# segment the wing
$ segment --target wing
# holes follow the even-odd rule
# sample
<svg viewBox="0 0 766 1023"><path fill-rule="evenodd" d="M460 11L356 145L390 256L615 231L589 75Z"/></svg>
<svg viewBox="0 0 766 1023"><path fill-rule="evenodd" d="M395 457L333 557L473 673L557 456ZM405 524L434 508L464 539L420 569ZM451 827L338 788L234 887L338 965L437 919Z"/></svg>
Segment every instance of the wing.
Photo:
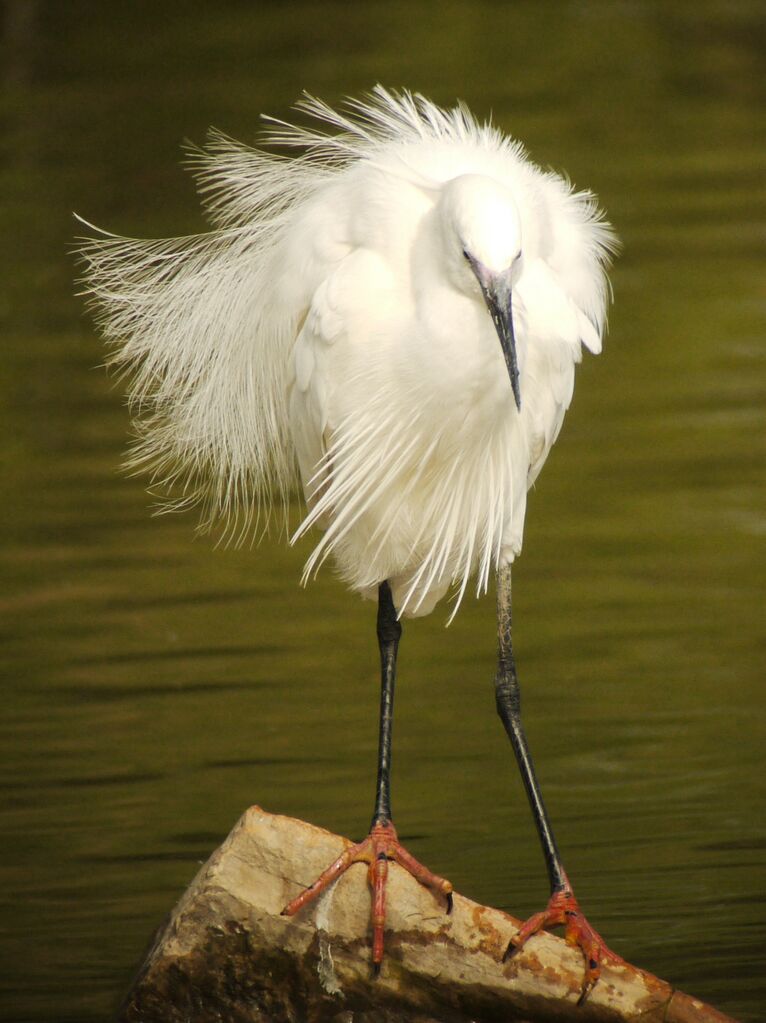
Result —
<svg viewBox="0 0 766 1023"><path fill-rule="evenodd" d="M524 327L528 340L523 375L524 399L521 410L527 437L529 466L528 487L534 483L560 430L573 393L575 364L581 360L581 343L593 351L600 338L590 320L564 291L559 280L544 260L538 259L527 265L516 290L521 305Z"/></svg>
<svg viewBox="0 0 766 1023"><path fill-rule="evenodd" d="M587 192L575 192L564 179L553 173L539 174L536 180L536 257L528 263L516 289L529 342L525 369L526 409L522 410L527 433L529 461L528 485L534 483L560 430L572 397L575 364L579 362L583 344L593 355L601 352L609 287L606 271L611 255L618 248L618 241L609 224L605 222L592 195Z"/></svg>
<svg viewBox="0 0 766 1023"><path fill-rule="evenodd" d="M328 456L332 441L332 428L330 424L330 396L332 376L330 347L345 333L345 323L342 315L332 302L333 278L331 273L316 290L302 328L296 340L293 355L294 374L290 390L290 421L300 474L309 514L313 522L321 528L326 528L329 523L328 511L318 508L332 481L331 461Z"/></svg>
<svg viewBox="0 0 766 1023"><path fill-rule="evenodd" d="M373 473L366 458L377 443L382 449L390 426L374 400L378 376L371 367L385 364L376 330L376 312L389 304L383 297L391 287L391 276L385 261L370 250L362 247L349 250L343 258L327 263L325 275L312 297L305 321L295 343L290 398L290 421L308 512L296 535L296 539L314 525L326 529L340 512L345 530L352 529ZM326 552L340 526L334 522L331 534L320 541L320 548ZM359 443L366 436L368 445Z"/></svg>

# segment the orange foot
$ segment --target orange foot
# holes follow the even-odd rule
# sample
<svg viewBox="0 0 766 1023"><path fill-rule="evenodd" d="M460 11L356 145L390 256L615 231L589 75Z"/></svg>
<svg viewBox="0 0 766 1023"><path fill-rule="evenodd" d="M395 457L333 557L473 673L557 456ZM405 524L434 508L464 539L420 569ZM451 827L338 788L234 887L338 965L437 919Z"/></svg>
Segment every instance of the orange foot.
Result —
<svg viewBox="0 0 766 1023"><path fill-rule="evenodd" d="M587 965L577 1005L583 1005L599 978L602 964L606 962L624 962L621 958L611 951L597 932L592 928L583 914L567 880L564 887L552 895L545 910L530 917L511 940L503 957L504 962L518 952L530 937L542 929L558 926L565 926L565 939L569 945L580 947Z"/></svg>
<svg viewBox="0 0 766 1023"><path fill-rule="evenodd" d="M310 902L354 863L368 863L368 880L373 892L371 917L373 926L373 949L372 953L373 971L378 976L384 952L384 934L386 903L386 886L389 859L395 861L424 886L446 897L448 914L452 909L452 886L450 882L432 873L418 861L400 844L392 822L374 823L367 837L359 843L349 846L336 861L327 868L313 884L294 899L282 911L282 915L292 916L305 905Z"/></svg>

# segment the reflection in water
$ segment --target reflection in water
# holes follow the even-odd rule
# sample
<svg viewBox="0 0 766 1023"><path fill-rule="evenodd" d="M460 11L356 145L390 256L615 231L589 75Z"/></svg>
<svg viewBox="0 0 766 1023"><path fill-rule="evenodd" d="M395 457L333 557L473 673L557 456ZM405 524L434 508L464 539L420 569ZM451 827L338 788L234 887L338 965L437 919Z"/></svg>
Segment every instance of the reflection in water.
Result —
<svg viewBox="0 0 766 1023"><path fill-rule="evenodd" d="M763 696L761 687L762 591L756 568L764 544L764 478L756 450L764 429L761 281L764 145L754 115L763 102L762 16L756 4L653 5L514 4L512 32L499 31L497 5L300 5L288 20L278 6L104 4L37 5L19 74L6 36L3 108L7 123L0 203L7 257L0 311L5 323L6 372L0 377L4 483L4 658L2 887L5 913L0 1019L101 1020L123 988L150 932L244 807L253 801L359 838L366 828L374 780L377 692L374 608L349 596L328 571L305 592L296 585L306 551L269 541L256 551L215 550L186 517L152 519L143 487L117 473L127 425L118 393L96 369L102 355L71 293L68 210L74 208L117 231L162 235L201 229L195 200L177 168L179 136L201 139L209 122L248 140L260 109L282 114L303 85L332 101L381 81L410 84L447 103L458 95L527 141L534 157L595 185L626 243L614 276L616 300L605 354L582 364L573 410L536 490L517 576L517 640L527 728L566 861L590 917L617 951L743 1019L758 1019L763 1001ZM404 626L395 740L393 798L400 834L415 854L469 895L524 915L545 895L544 871L526 805L493 705L494 629L492 599L466 603L446 634L443 613Z"/></svg>

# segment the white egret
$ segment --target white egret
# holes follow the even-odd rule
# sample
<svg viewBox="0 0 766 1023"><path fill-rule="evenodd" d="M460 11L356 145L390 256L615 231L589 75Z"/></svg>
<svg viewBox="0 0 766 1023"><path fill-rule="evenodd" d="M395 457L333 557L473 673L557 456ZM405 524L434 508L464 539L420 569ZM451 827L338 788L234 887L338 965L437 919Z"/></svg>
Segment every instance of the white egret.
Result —
<svg viewBox="0 0 766 1023"><path fill-rule="evenodd" d="M83 244L87 286L115 365L129 372L137 437L130 462L176 493L175 506L202 504L204 524L223 518L233 539L253 531L266 510L284 506L299 476L308 509L294 537L315 526L323 531L305 567L304 581L331 555L351 589L378 600L378 632L382 669L377 795L370 833L284 909L293 915L355 861L367 863L373 892L373 965L382 962L387 864L392 859L451 904L451 884L420 865L399 843L392 821L389 784L395 668L402 616L426 615L453 585L456 610L472 576L480 592L496 572L499 646L495 702L516 756L544 852L551 889L547 908L529 919L508 947L511 954L540 928L562 924L587 960L580 1001L589 993L609 952L581 912L563 867L524 736L511 640L511 565L521 549L527 490L539 473L569 405L582 346L599 353L609 290L605 270L616 239L589 192L575 192L566 180L531 163L520 143L477 121L463 105L447 111L416 95L377 88L362 101L350 101L346 115L309 96L297 106L332 132L269 120L267 143L298 149L297 159L250 148L213 132L207 149L192 152L214 232L185 239L139 241L103 234Z"/></svg>

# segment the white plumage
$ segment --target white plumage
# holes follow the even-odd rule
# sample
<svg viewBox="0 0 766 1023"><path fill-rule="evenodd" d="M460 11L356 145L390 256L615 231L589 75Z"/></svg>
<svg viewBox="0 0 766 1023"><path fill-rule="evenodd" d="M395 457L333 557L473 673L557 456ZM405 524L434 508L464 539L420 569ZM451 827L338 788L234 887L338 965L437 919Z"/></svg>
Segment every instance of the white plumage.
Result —
<svg viewBox="0 0 766 1023"><path fill-rule="evenodd" d="M600 351L608 289L604 268L616 241L589 192L574 192L565 180L530 163L519 143L475 120L463 106L444 111L420 96L377 89L364 101L350 102L348 117L309 97L298 106L335 133L271 122L266 141L300 150L294 159L247 148L218 134L192 156L214 232L190 238L150 242L103 236L85 243L86 281L117 366L128 370L137 435L130 463L175 493L175 505L203 504L206 525L223 516L232 537L242 538L257 525L261 511L286 503L300 473L308 510L295 536L316 525L323 531L305 567L306 578L331 554L350 587L372 597L387 578L399 614L425 614L456 583L457 606L472 575L483 592L493 569L511 561L521 549L526 497L562 424L582 346ZM519 406L474 265L512 283Z"/></svg>

